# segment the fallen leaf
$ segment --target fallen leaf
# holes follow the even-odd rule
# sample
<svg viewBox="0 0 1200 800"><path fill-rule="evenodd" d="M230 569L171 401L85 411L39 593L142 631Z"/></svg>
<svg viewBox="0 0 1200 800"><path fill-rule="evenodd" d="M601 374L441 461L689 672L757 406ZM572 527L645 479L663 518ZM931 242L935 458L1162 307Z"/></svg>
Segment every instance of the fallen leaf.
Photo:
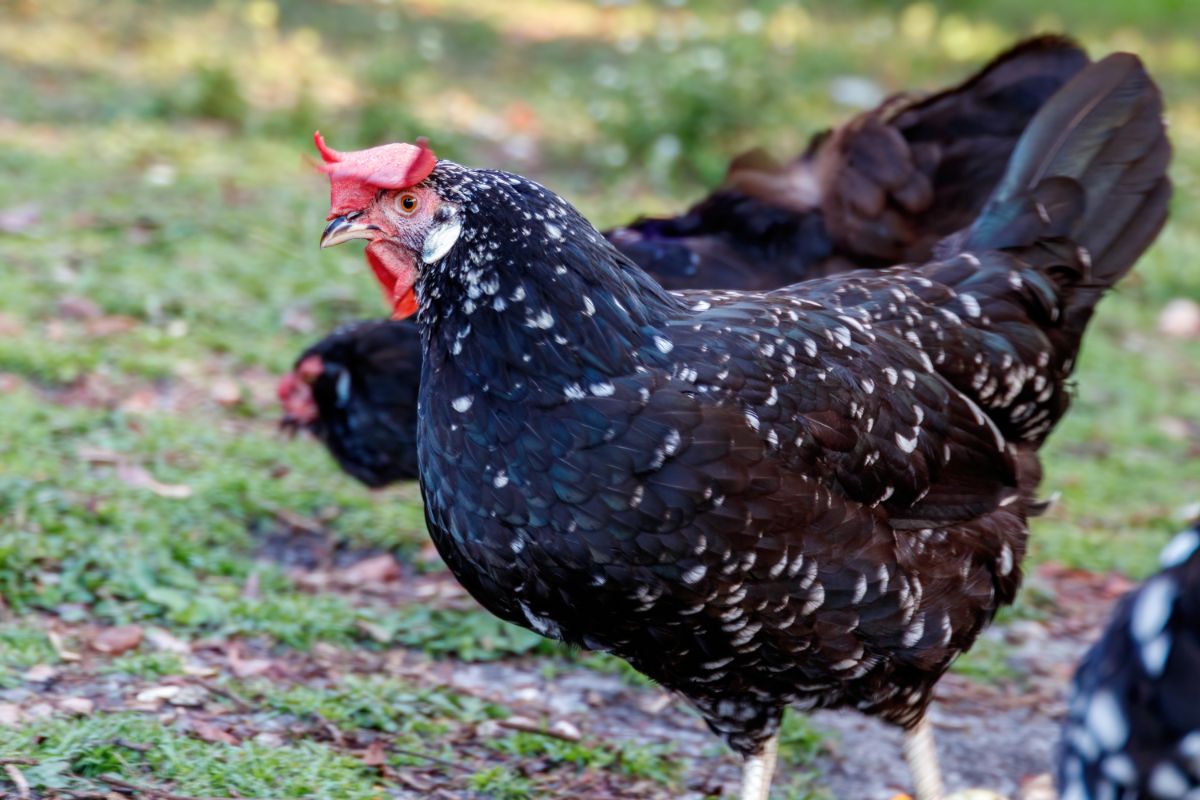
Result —
<svg viewBox="0 0 1200 800"><path fill-rule="evenodd" d="M340 582L350 585L372 584L385 583L399 580L402 574L399 564L391 554L385 554L361 560L338 572L338 578Z"/></svg>
<svg viewBox="0 0 1200 800"><path fill-rule="evenodd" d="M360 757L363 763L368 766L381 766L387 762L387 757L383 741L378 739L371 742L368 746L362 753Z"/></svg>
<svg viewBox="0 0 1200 800"><path fill-rule="evenodd" d="M235 405L241 401L242 395L242 391L238 383L231 378L224 377L215 379L210 389L210 395L214 401L223 406L230 406Z"/></svg>
<svg viewBox="0 0 1200 800"><path fill-rule="evenodd" d="M205 720L192 720L191 730L196 736L204 741L212 743L223 743L235 746L240 745L240 740L227 730Z"/></svg>
<svg viewBox="0 0 1200 800"><path fill-rule="evenodd" d="M177 687L179 691L166 698L167 702L176 706L198 707L203 705L208 697L208 691L200 686L190 684L181 687Z"/></svg>
<svg viewBox="0 0 1200 800"><path fill-rule="evenodd" d="M92 714L94 710L94 702L87 697L70 696L59 699L59 706L62 710L74 715L83 716L88 716Z"/></svg>
<svg viewBox="0 0 1200 800"><path fill-rule="evenodd" d="M191 644L181 640L162 628L152 627L145 631L145 638L151 646L158 650L183 655L191 654Z"/></svg>
<svg viewBox="0 0 1200 800"><path fill-rule="evenodd" d="M248 678L264 674L274 666L274 662L268 659L259 659L255 658L243 659L240 653L240 646L230 645L227 658L231 672L238 678Z"/></svg>
<svg viewBox="0 0 1200 800"><path fill-rule="evenodd" d="M43 683L52 680L58 676L59 670L52 666L47 664L39 664L31 667L23 673L24 680L35 683Z"/></svg>
<svg viewBox="0 0 1200 800"><path fill-rule="evenodd" d="M173 499L185 499L191 497L193 492L190 486L183 484L168 484L158 481L142 466L121 461L117 466L117 476L128 485L137 488L144 488L161 497Z"/></svg>
<svg viewBox="0 0 1200 800"><path fill-rule="evenodd" d="M560 720L553 723L548 730L550 734L566 741L574 742L579 741L582 737L580 730L571 722L564 720Z"/></svg>
<svg viewBox="0 0 1200 800"><path fill-rule="evenodd" d="M121 655L138 647L142 641L144 633L142 628L137 625L127 625L102 629L91 637L90 645L93 649L99 652L110 655Z"/></svg>
<svg viewBox="0 0 1200 800"><path fill-rule="evenodd" d="M0 726L14 727L20 724L24 717L20 707L18 705L9 703L0 703Z"/></svg>
<svg viewBox="0 0 1200 800"><path fill-rule="evenodd" d="M135 700L140 703L159 703L174 697L180 692L182 687L175 685L164 685L162 686L153 686L141 691L135 696Z"/></svg>
<svg viewBox="0 0 1200 800"><path fill-rule="evenodd" d="M66 647L61 635L55 631L47 631L47 637L52 647L60 659L64 661L79 661L82 657L80 654L70 650Z"/></svg>

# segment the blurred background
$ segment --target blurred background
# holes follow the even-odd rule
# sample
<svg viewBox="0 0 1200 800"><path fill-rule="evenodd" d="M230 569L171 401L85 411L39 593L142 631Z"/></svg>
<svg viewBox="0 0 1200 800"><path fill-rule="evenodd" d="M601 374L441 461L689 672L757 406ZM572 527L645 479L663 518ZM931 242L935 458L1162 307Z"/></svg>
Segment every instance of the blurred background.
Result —
<svg viewBox="0 0 1200 800"><path fill-rule="evenodd" d="M1011 626L1043 643L1068 577L1082 609L1151 570L1158 549L1200 501L1200 211L1200 5L1182 0L997 0L993 2L588 2L584 0L274 2L7 0L0 2L0 756L27 757L26 780L39 793L93 790L109 775L204 795L530 797L546 792L647 797L715 794L734 765L681 709L694 738L672 744L673 730L599 715L586 736L544 737L497 725L514 711L487 690L549 692L538 680L564 673L607 690L638 711L660 695L607 660L566 653L478 612L442 570L427 544L415 486L370 493L341 473L315 442L280 436L274 382L304 347L342 321L387 313L356 248L317 251L328 203L328 181L312 169L314 128L339 150L428 136L438 156L525 174L551 186L604 228L643 214L679 211L719 182L731 156L756 145L788 158L814 133L900 90L938 88L963 78L1022 35L1057 30L1078 37L1095 57L1118 48L1139 53L1165 91L1175 151L1173 215L1164 236L1096 316L1077 375L1080 397L1047 448L1045 492L1061 498L1034 527L1030 585L1010 623L959 663L957 674L999 697L1029 692L1030 670ZM798 719L789 724L790 797L828 797L838 749L854 740ZM691 758L710 768L697 786ZM1047 679L1061 687L1065 666L1056 665ZM1035 765L1004 770L1014 781Z"/></svg>

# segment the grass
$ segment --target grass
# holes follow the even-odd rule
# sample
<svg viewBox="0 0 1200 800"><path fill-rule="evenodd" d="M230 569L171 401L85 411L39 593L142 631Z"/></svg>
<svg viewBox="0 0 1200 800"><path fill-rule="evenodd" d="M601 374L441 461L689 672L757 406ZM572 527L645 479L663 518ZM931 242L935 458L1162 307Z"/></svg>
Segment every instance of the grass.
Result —
<svg viewBox="0 0 1200 800"><path fill-rule="evenodd" d="M468 607L445 608L307 586L261 555L261 532L298 517L350 548L382 548L415 563L425 541L421 511L412 486L372 494L338 473L316 445L279 437L272 381L308 342L340 321L384 313L356 252L316 250L328 189L307 164L314 127L343 149L428 133L441 156L528 173L565 194L601 226L680 207L718 180L730 155L753 144L795 153L812 132L849 114L833 100L829 85L843 75L863 76L885 91L954 81L1019 34L1060 26L1079 34L1096 54L1119 47L1141 51L1165 89L1176 147L1174 217L1158 244L1097 316L1080 361L1076 405L1045 451L1045 493L1061 492L1059 504L1034 526L1032 558L1144 576L1200 488L1200 342L1166 338L1156 332L1157 313L1174 297L1200 295L1196 192L1200 177L1200 51L1189 34L1200 22L1196 5L1169 0L1143 4L1065 2L1049 12L1031 0L953 3L750 4L593 5L582 0L516 0L500 5L434 0L404 4L283 2L13 3L0 37L0 448L0 689L27 686L22 673L38 664L64 665L42 627L49 618L68 625L137 623L162 627L187 642L253 640L277 655L334 645L375 651L404 646L444 659L546 658L547 670L567 669L564 652ZM116 711L75 718L56 714L20 729L0 728L0 752L32 754L41 762L24 773L36 789L79 787L106 771L203 795L377 797L381 773L319 739L298 739L279 749L208 742L137 713ZM455 694L408 697L400 687L369 682L253 691L267 713L323 717L351 729L437 739L439 714L455 729L489 716ZM675 787L681 774L637 743L571 744L515 733L500 740L466 787L492 797L533 797L545 789L513 766L531 758ZM149 682L183 678L188 661L144 649L114 658L88 656L97 674ZM815 757L818 737L798 728L788 747L798 774ZM981 652L957 668L1004 678L1002 657ZM818 796L818 778L789 789L796 797ZM145 753L112 744L118 740L150 744Z"/></svg>

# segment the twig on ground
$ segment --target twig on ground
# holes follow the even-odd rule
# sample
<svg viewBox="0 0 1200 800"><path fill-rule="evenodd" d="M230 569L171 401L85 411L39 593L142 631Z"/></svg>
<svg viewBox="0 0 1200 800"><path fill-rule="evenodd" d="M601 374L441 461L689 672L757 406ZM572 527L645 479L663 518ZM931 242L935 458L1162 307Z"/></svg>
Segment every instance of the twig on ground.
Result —
<svg viewBox="0 0 1200 800"><path fill-rule="evenodd" d="M239 695L228 689L222 687L211 680L203 678L193 678L192 681L203 687L212 693L218 695L227 699L235 705L239 711L250 711L254 709L253 705Z"/></svg>
<svg viewBox="0 0 1200 800"><path fill-rule="evenodd" d="M445 759L425 753L421 752L393 746L388 749L395 753L425 760L464 772L469 772L473 773L475 771L472 767Z"/></svg>
<svg viewBox="0 0 1200 800"><path fill-rule="evenodd" d="M512 730L542 735L568 742L574 743L579 741L579 735L556 730L552 727L546 727L532 720L517 716L498 720L498 724L502 727Z"/></svg>
<svg viewBox="0 0 1200 800"><path fill-rule="evenodd" d="M17 790L17 797L21 800L27 800L30 796L30 787L28 782L18 767L15 764L9 763L4 765L4 771Z"/></svg>
<svg viewBox="0 0 1200 800"><path fill-rule="evenodd" d="M0 757L0 765L12 765L33 766L39 764L38 760L27 757Z"/></svg>

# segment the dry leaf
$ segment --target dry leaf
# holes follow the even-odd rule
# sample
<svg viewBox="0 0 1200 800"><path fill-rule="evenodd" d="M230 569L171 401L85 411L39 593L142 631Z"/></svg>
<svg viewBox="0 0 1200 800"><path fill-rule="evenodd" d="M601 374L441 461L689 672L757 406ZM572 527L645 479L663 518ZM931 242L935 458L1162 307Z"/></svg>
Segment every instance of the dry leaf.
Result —
<svg viewBox="0 0 1200 800"><path fill-rule="evenodd" d="M172 698L179 694L181 687L176 685L164 685L162 686L154 686L143 690L136 695L135 700L140 703L159 703Z"/></svg>
<svg viewBox="0 0 1200 800"><path fill-rule="evenodd" d="M210 390L210 395L214 401L221 405L226 406L236 405L242 399L242 391L237 382L230 378L222 377L215 380Z"/></svg>
<svg viewBox="0 0 1200 800"><path fill-rule="evenodd" d="M67 649L61 635L55 631L48 631L46 635L52 647L60 659L64 661L79 661L83 657L78 653Z"/></svg>
<svg viewBox="0 0 1200 800"><path fill-rule="evenodd" d="M136 625L127 625L102 629L93 635L90 642L91 647L98 652L110 655L121 655L138 647L143 639L143 629Z"/></svg>
<svg viewBox="0 0 1200 800"><path fill-rule="evenodd" d="M172 499L185 499L191 497L193 492L190 486L183 484L168 484L158 481L142 466L125 462L117 463L117 476L128 485L138 488L145 488L159 496Z"/></svg>
<svg viewBox="0 0 1200 800"><path fill-rule="evenodd" d="M383 741L378 739L370 743L360 756L363 763L368 766L380 766L386 763L387 757Z"/></svg>
<svg viewBox="0 0 1200 800"><path fill-rule="evenodd" d="M69 696L60 699L58 703L62 710L74 715L84 716L88 716L92 714L94 710L94 705L93 701L85 697Z"/></svg>
<svg viewBox="0 0 1200 800"><path fill-rule="evenodd" d="M399 580L402 575L401 569L395 558L390 553L367 558L339 571L338 578L340 582L351 585L357 585L375 583L384 583Z"/></svg>
<svg viewBox="0 0 1200 800"><path fill-rule="evenodd" d="M242 659L240 652L240 648L235 644L229 647L227 658L231 672L238 678L245 678L257 676L266 673L274 666L274 662L268 659Z"/></svg>
<svg viewBox="0 0 1200 800"><path fill-rule="evenodd" d="M58 676L59 672L55 667L47 664L39 664L30 668L23 673L24 680L36 683L42 683L52 680Z"/></svg>
<svg viewBox="0 0 1200 800"><path fill-rule="evenodd" d="M20 724L24 717L20 707L18 705L9 703L0 703L0 726L10 727L14 727Z"/></svg>
<svg viewBox="0 0 1200 800"><path fill-rule="evenodd" d="M565 720L558 720L549 727L549 733L563 740L573 742L579 741L582 737L580 730L573 724Z"/></svg>
<svg viewBox="0 0 1200 800"><path fill-rule="evenodd" d="M198 737L204 741L212 743L223 743L235 746L240 745L240 740L230 732L212 723L202 720L193 720L192 725L192 730Z"/></svg>
<svg viewBox="0 0 1200 800"><path fill-rule="evenodd" d="M191 644L181 640L162 628L152 627L145 631L145 638L155 649L180 655L187 655L191 653Z"/></svg>

